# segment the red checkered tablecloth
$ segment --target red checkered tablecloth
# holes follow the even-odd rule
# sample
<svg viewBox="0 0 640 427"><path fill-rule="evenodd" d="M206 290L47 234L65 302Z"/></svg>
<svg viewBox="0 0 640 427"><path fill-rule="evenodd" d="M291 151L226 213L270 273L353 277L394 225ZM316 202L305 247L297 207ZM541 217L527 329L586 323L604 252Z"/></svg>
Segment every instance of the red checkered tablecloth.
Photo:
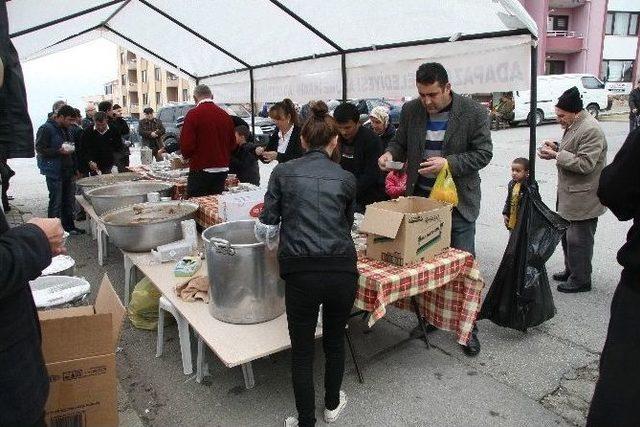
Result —
<svg viewBox="0 0 640 427"><path fill-rule="evenodd" d="M475 321L481 307L481 294L484 283L474 257L469 253L454 249L447 249L431 261L403 267L399 267L391 264L360 257L358 264L360 275L355 303L355 307L370 312L369 327L385 315L387 305L393 304L399 308L411 309L410 297L416 296L420 312L429 323L438 328L455 332L459 343L465 345L468 341Z"/></svg>
<svg viewBox="0 0 640 427"><path fill-rule="evenodd" d="M218 211L218 199L214 196L205 196L201 197L194 197L188 200L199 205L199 209L196 213L196 222L201 226L205 228L223 222L219 216Z"/></svg>

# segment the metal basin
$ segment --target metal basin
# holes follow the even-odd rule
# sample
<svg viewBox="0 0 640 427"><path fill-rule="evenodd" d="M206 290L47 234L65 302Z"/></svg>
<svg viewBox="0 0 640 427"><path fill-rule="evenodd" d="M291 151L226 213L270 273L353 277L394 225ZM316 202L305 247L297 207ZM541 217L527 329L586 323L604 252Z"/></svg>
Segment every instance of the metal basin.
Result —
<svg viewBox="0 0 640 427"><path fill-rule="evenodd" d="M173 190L174 184L156 181L133 181L125 183L106 186L97 188L90 190L87 194L92 205L97 215L102 215L112 210L138 203L142 203L147 201L147 193L154 192L159 192L161 197L166 196L171 196Z"/></svg>
<svg viewBox="0 0 640 427"><path fill-rule="evenodd" d="M100 218L104 224L109 238L115 245L123 250L133 252L144 252L156 248L157 246L183 239L181 221L194 218L199 206L195 203L183 201L169 201L167 202L150 202L132 205L109 212Z"/></svg>
<svg viewBox="0 0 640 427"><path fill-rule="evenodd" d="M126 173L110 174L106 174L87 177L77 180L76 184L80 189L83 196L87 201L90 201L86 193L92 189L131 181L135 181L141 179L141 175L133 172L124 172Z"/></svg>
<svg viewBox="0 0 640 427"><path fill-rule="evenodd" d="M249 220L224 223L207 228L202 235L205 245L205 250L208 272L210 295L209 312L215 318L224 322L236 324L253 324L267 321L277 318L285 312L284 291L284 282L280 279L276 248L270 251L264 243L258 242L254 234L254 221Z"/></svg>

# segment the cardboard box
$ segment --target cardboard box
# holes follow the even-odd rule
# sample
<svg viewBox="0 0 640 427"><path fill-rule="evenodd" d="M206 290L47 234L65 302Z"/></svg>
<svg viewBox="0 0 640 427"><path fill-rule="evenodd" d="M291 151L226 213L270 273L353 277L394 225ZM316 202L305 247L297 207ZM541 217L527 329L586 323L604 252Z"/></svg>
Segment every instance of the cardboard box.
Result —
<svg viewBox="0 0 640 427"><path fill-rule="evenodd" d="M364 219L360 227L360 231L368 233L366 255L367 257L401 266L429 260L450 246L451 224L451 216L452 206L435 200L419 197L402 197L394 200L375 203L367 206Z"/></svg>
<svg viewBox="0 0 640 427"><path fill-rule="evenodd" d="M264 202L265 188L258 190L236 193L230 193L217 196L219 205L219 215L224 222L232 221L256 219L261 213L264 206Z"/></svg>
<svg viewBox="0 0 640 427"><path fill-rule="evenodd" d="M50 381L50 390L45 409L45 420L49 426L118 426L117 399L117 383L115 361L115 352L126 311L106 274L99 289L94 305L62 309L57 309L39 312L39 316L42 334L42 349Z"/></svg>

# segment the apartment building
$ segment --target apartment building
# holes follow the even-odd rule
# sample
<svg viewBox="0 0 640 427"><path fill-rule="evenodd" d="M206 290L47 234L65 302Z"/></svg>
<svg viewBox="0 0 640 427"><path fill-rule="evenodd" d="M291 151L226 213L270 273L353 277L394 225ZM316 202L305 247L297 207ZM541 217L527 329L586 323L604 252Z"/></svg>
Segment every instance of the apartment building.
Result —
<svg viewBox="0 0 640 427"><path fill-rule="evenodd" d="M117 51L119 76L117 82L120 88L112 91L118 95L113 97L115 103L120 104L123 108L123 114L138 118L142 116L144 108L150 107L157 111L159 107L172 103L192 101L193 91L195 84L185 79L180 78L172 73L124 48L119 47Z"/></svg>
<svg viewBox="0 0 640 427"><path fill-rule="evenodd" d="M640 78L639 66L640 54L640 33L639 28L640 0L519 0L536 22L539 29L538 74L589 73L600 77L611 91L627 93L631 90L633 82Z"/></svg>

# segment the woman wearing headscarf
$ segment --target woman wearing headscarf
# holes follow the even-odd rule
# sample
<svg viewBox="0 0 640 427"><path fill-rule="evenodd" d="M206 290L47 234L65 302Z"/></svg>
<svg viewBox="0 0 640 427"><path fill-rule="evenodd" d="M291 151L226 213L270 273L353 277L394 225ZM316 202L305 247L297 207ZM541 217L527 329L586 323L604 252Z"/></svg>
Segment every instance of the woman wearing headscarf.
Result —
<svg viewBox="0 0 640 427"><path fill-rule="evenodd" d="M397 131L394 126L390 123L389 113L386 107L382 106L377 106L370 111L369 118L369 123L370 127L381 139L383 143L383 152L385 151L389 143Z"/></svg>

